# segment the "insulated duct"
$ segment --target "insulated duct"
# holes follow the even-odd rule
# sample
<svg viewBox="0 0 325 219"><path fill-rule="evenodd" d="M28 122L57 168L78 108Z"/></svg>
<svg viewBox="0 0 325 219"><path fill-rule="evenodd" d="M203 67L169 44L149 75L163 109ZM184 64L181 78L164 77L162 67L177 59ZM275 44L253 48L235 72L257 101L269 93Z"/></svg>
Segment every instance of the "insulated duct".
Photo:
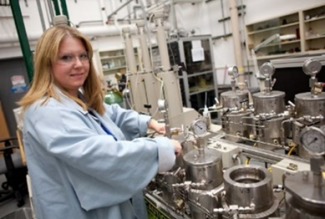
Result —
<svg viewBox="0 0 325 219"><path fill-rule="evenodd" d="M230 13L232 30L233 38L235 53L236 66L238 67L239 73L238 82L244 82L244 73L243 60L242 53L240 36L239 27L239 22L237 5L236 0L229 0L230 8Z"/></svg>
<svg viewBox="0 0 325 219"><path fill-rule="evenodd" d="M84 34L89 37L101 37L116 36L120 36L120 30L124 28L125 27L129 27L132 34L134 34L137 32L137 28L135 24L131 24L131 25L108 26L85 27L81 27L77 29ZM18 37L18 35L10 35L12 36L2 34L1 36L0 34L0 44L15 43L19 42ZM35 32L29 33L27 34L29 42L36 41L38 40L43 33L42 31L38 31L40 32ZM155 28L155 24L151 23L149 26L150 30ZM165 21L163 26L167 29L171 28L170 27Z"/></svg>

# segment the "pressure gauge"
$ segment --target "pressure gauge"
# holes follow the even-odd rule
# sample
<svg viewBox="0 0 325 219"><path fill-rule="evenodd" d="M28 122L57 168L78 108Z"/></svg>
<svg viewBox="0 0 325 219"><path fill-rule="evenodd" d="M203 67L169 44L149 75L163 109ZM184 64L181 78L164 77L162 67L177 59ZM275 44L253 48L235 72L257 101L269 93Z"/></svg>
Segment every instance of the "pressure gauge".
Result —
<svg viewBox="0 0 325 219"><path fill-rule="evenodd" d="M158 108L159 112L166 112L168 107L168 105L166 101L162 99L159 99L158 102Z"/></svg>
<svg viewBox="0 0 325 219"><path fill-rule="evenodd" d="M228 70L228 75L234 77L232 78L236 78L238 75L238 68L235 66L231 66L233 67L229 67Z"/></svg>
<svg viewBox="0 0 325 219"><path fill-rule="evenodd" d="M311 59L308 59L304 62L303 66L303 70L305 74L310 76L314 76L319 73L322 67L322 63L321 65L320 61L315 60Z"/></svg>
<svg viewBox="0 0 325 219"><path fill-rule="evenodd" d="M275 69L273 65L274 64L269 63L271 62L267 62L263 64L260 68L260 72L264 77L271 78L275 71Z"/></svg>
<svg viewBox="0 0 325 219"><path fill-rule="evenodd" d="M302 145L310 154L315 155L324 155L325 153L325 134L323 130L319 128L315 127L307 127L303 129L300 135L300 142Z"/></svg>
<svg viewBox="0 0 325 219"><path fill-rule="evenodd" d="M200 136L204 135L207 131L207 123L204 118L200 118L198 119L193 121L191 125L191 129L195 135Z"/></svg>

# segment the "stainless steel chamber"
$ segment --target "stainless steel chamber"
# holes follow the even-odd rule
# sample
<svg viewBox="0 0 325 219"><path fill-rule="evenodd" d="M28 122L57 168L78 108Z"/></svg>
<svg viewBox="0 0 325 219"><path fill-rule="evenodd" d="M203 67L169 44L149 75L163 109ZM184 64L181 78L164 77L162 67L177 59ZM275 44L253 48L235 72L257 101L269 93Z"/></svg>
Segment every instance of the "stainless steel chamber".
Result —
<svg viewBox="0 0 325 219"><path fill-rule="evenodd" d="M241 110L248 107L249 94L247 90L237 90L233 91L229 91L221 93L221 103L224 109L221 116L222 126L223 131L227 134L225 137L228 140L235 142L240 142L242 141L241 137L249 138L249 135L253 133L252 121L251 112ZM230 110L234 108L236 110Z"/></svg>
<svg viewBox="0 0 325 219"><path fill-rule="evenodd" d="M309 154L302 146L299 141L299 136L303 127L308 126L314 126L319 127L324 124L324 119L312 119L312 117L317 117L321 116L321 117L325 118L325 93L321 93L317 95L312 94L310 91L306 93L302 93L295 95L296 113L297 118L311 118L309 119L302 120L293 124L294 132L293 138L294 142L298 145L298 155L303 158L307 159L311 158Z"/></svg>
<svg viewBox="0 0 325 219"><path fill-rule="evenodd" d="M286 110L285 103L285 93L281 91L272 91L268 93L261 92L253 94L253 101L255 120L255 132L258 142L257 146L262 148L271 150L277 148L275 147L282 144L282 127L281 123L286 118L277 116L282 113Z"/></svg>
<svg viewBox="0 0 325 219"><path fill-rule="evenodd" d="M220 153L215 150L207 148L199 148L199 150L193 150L187 153L184 157L185 166L186 180L187 181L191 182L188 196L191 213L191 217L194 219L205 219L208 215L213 213L213 209L218 207L220 204L216 195L213 195L211 191L219 186L223 183L223 173L222 158Z"/></svg>
<svg viewBox="0 0 325 219"><path fill-rule="evenodd" d="M285 109L285 93L281 91L272 91L269 93L265 93L261 92L253 94L253 101L254 111L255 115L266 113L270 113L273 112L277 114L281 113L286 110Z"/></svg>
<svg viewBox="0 0 325 219"><path fill-rule="evenodd" d="M311 171L303 171L287 176L285 180L286 196L286 219L325 219L325 188L324 179L322 174L323 168L325 162L323 157L316 157L311 159Z"/></svg>
<svg viewBox="0 0 325 219"><path fill-rule="evenodd" d="M229 206L232 205L236 205L239 207L248 207L252 209L249 213L241 213L239 210L239 218L260 218L258 219L266 218L277 215L278 202L275 198L273 194L272 175L264 168L260 166L254 165L239 165L230 168L224 172L224 182L225 194L224 201L223 205ZM227 218L226 214L223 218Z"/></svg>
<svg viewBox="0 0 325 219"><path fill-rule="evenodd" d="M235 91L228 91L221 93L221 103L224 108L231 108L238 107L238 109L241 105L241 103L248 103L248 91L246 90L237 90Z"/></svg>
<svg viewBox="0 0 325 219"><path fill-rule="evenodd" d="M198 150L193 150L187 153L184 157L185 166L186 180L194 183L198 183L202 185L197 186L193 186L194 189L207 190L213 189L217 187L222 184L223 180L222 175L223 177L222 167L223 169L222 163L222 159L221 155L218 151L208 148L203 149L203 154L200 154Z"/></svg>

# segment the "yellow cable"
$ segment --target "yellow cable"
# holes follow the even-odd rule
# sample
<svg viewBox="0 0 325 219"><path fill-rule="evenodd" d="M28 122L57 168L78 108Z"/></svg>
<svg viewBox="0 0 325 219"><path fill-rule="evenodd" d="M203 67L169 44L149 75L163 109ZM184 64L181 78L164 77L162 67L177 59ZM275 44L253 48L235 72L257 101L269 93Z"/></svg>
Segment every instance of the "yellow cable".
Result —
<svg viewBox="0 0 325 219"><path fill-rule="evenodd" d="M293 151L296 147L296 145L292 147L291 148L288 153L287 156L290 156Z"/></svg>
<svg viewBox="0 0 325 219"><path fill-rule="evenodd" d="M248 165L250 161L250 158L248 156L247 159L245 161L245 165ZM253 146L257 146L257 145L256 141L253 145Z"/></svg>

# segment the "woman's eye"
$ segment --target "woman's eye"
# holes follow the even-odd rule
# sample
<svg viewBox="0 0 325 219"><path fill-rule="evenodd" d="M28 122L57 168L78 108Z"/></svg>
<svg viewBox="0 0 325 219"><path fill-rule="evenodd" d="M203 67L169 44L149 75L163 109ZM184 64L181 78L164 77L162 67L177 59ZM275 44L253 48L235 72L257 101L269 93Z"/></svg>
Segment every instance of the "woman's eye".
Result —
<svg viewBox="0 0 325 219"><path fill-rule="evenodd" d="M84 60L88 59L88 55L86 54L80 54L79 57L80 59Z"/></svg>
<svg viewBox="0 0 325 219"><path fill-rule="evenodd" d="M70 61L74 58L73 57L69 55L65 55L60 58L60 59L64 61Z"/></svg>

